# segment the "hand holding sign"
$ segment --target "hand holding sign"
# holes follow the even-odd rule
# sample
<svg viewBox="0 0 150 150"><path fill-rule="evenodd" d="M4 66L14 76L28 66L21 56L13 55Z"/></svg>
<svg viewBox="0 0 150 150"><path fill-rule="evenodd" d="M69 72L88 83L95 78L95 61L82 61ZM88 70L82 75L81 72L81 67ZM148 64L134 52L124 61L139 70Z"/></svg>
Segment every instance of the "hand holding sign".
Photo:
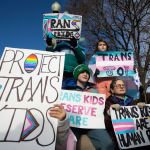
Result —
<svg viewBox="0 0 150 150"><path fill-rule="evenodd" d="M119 104L114 104L110 106L112 107L110 108L112 108L118 111L121 107Z"/></svg>
<svg viewBox="0 0 150 150"><path fill-rule="evenodd" d="M46 38L46 42L48 46L51 46L52 44L52 38L50 38L47 34Z"/></svg>
<svg viewBox="0 0 150 150"><path fill-rule="evenodd" d="M46 44L49 46L54 46L52 47L56 46L57 42L56 39L52 38L50 38L47 34L46 40Z"/></svg>
<svg viewBox="0 0 150 150"><path fill-rule="evenodd" d="M65 119L66 117L66 113L63 106L60 104L55 104L54 107L52 107L49 111L49 115L52 117L56 118L61 121Z"/></svg>
<svg viewBox="0 0 150 150"><path fill-rule="evenodd" d="M140 103L137 103L137 106L142 109L143 109L146 104L142 102L138 102Z"/></svg>

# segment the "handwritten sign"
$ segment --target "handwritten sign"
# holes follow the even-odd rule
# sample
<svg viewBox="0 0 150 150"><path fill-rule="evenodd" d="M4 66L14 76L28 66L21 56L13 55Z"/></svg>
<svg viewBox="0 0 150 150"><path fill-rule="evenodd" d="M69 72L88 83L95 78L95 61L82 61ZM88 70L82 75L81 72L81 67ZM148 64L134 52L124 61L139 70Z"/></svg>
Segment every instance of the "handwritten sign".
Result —
<svg viewBox="0 0 150 150"><path fill-rule="evenodd" d="M103 94L91 93L87 92L83 92L68 90L62 90L61 93L61 102L69 116L70 124L72 127L83 128L105 128L104 122L104 118L103 113L105 105L105 95Z"/></svg>
<svg viewBox="0 0 150 150"><path fill-rule="evenodd" d="M24 75L41 75L56 76L60 76L63 69L62 65L61 64L64 60L64 53L54 53L43 51L32 50L24 49L12 48L6 47L2 56L0 63L0 74L3 75L9 74L17 76ZM55 67L56 66L58 67Z"/></svg>
<svg viewBox="0 0 150 150"><path fill-rule="evenodd" d="M49 14L43 14L43 29L44 39L46 39L46 36L49 35L49 37L53 38L62 39L69 39L73 36L77 39L79 39L81 34L82 17L83 16L69 14L63 13L51 13Z"/></svg>
<svg viewBox="0 0 150 150"><path fill-rule="evenodd" d="M19 149L27 150L25 149L34 150L44 150L55 149L55 144L57 128L57 120L49 116L48 113L49 108L53 106L54 103L58 101L58 97L61 90L62 76L63 75L64 53L51 53L42 51L21 49L9 48L5 48L3 55L1 59L0 68L0 121L1 119L0 128L0 149L4 149L11 150L9 149L21 150Z"/></svg>
<svg viewBox="0 0 150 150"><path fill-rule="evenodd" d="M100 71L100 75L99 73L98 77L104 77L121 76L133 76L135 73L133 69L134 65L134 61L133 52L130 51L126 52L115 51L111 52L100 52L96 58L96 68Z"/></svg>
<svg viewBox="0 0 150 150"><path fill-rule="evenodd" d="M114 110L111 109L111 114L112 122L116 137L120 148L123 149L127 149L135 147L139 147L143 146L150 145L150 105L147 104L143 109L139 109L138 106L132 106L120 107L122 108L118 111Z"/></svg>

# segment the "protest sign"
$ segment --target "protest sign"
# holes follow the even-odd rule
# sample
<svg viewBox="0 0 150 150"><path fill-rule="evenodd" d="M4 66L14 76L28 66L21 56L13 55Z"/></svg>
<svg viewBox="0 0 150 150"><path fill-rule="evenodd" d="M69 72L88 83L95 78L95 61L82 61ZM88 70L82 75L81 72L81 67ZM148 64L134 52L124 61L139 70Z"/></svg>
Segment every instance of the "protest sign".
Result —
<svg viewBox="0 0 150 150"><path fill-rule="evenodd" d="M103 94L92 93L88 92L84 92L68 90L62 90L60 100L61 98L61 103L64 107L69 116L70 126L80 128L105 128L104 121L104 115L103 115L105 104L105 95Z"/></svg>
<svg viewBox="0 0 150 150"><path fill-rule="evenodd" d="M138 108L138 106L132 106L120 107L122 108L118 111L114 110L111 109L111 114L112 122L115 133L118 143L119 147L122 149L126 149L143 146L150 145L150 105L148 104L143 108Z"/></svg>
<svg viewBox="0 0 150 150"><path fill-rule="evenodd" d="M69 14L63 13L51 13L47 14L43 14L43 31L44 39L46 39L47 34L50 38L63 39L69 39L73 37L73 36L77 39L79 39L81 35L82 16Z"/></svg>
<svg viewBox="0 0 150 150"><path fill-rule="evenodd" d="M118 51L111 51L107 52L102 52L98 53L98 56L96 56L96 67L100 72L98 76L96 77L105 77L122 76L133 76L135 73L133 69L134 69L134 61L133 52L131 51L126 52Z"/></svg>
<svg viewBox="0 0 150 150"><path fill-rule="evenodd" d="M62 65L61 64L64 60L64 53L55 53L43 51L32 50L26 49L12 48L6 47L1 58L0 65L0 74L3 75L9 74L17 76L26 75L41 75L56 76L60 76L63 69ZM58 67L55 67L56 66Z"/></svg>
<svg viewBox="0 0 150 150"><path fill-rule="evenodd" d="M58 101L58 97L61 90L62 79L64 63L64 53L51 53L43 51L21 49L15 48L10 48L6 47L4 51L0 64L0 121L1 119L0 128L0 149L4 149L11 150L9 149L21 150L19 149L26 150L26 149L33 150L44 150L55 149L55 145L57 128L57 120L49 116L48 112L49 108L53 106L54 103Z"/></svg>

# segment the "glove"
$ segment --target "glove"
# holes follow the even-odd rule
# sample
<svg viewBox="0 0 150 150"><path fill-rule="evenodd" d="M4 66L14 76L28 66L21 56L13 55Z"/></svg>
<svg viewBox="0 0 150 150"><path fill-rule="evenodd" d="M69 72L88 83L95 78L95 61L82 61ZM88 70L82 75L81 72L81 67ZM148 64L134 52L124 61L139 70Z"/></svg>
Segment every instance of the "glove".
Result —
<svg viewBox="0 0 150 150"><path fill-rule="evenodd" d="M69 42L72 47L76 47L77 45L77 41L75 37L73 36L70 40Z"/></svg>
<svg viewBox="0 0 150 150"><path fill-rule="evenodd" d="M101 72L97 69L96 68L94 76L95 74L96 78L100 73Z"/></svg>
<svg viewBox="0 0 150 150"><path fill-rule="evenodd" d="M47 35L46 39L46 43L48 46L52 46L52 38L51 38Z"/></svg>

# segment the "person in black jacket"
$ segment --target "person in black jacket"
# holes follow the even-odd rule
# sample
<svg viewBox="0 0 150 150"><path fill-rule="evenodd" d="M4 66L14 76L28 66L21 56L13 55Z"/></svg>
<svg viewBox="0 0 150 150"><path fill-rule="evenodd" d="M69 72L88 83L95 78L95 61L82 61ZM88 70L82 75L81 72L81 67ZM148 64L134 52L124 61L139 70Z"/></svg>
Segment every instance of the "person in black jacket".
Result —
<svg viewBox="0 0 150 150"><path fill-rule="evenodd" d="M129 106L136 105L136 104L140 107L138 108L143 108L145 105L145 103L139 102L135 100L131 97L127 95L126 94L126 89L125 82L121 79L117 78L111 81L113 82L110 84L111 96L110 96L106 99L105 106L104 114L105 124L107 130L112 138L113 142L114 142L115 148L117 150L119 150L119 148L115 134L112 123L110 113L110 107L116 110L118 110L122 107L120 106ZM140 149L139 147L138 149Z"/></svg>

